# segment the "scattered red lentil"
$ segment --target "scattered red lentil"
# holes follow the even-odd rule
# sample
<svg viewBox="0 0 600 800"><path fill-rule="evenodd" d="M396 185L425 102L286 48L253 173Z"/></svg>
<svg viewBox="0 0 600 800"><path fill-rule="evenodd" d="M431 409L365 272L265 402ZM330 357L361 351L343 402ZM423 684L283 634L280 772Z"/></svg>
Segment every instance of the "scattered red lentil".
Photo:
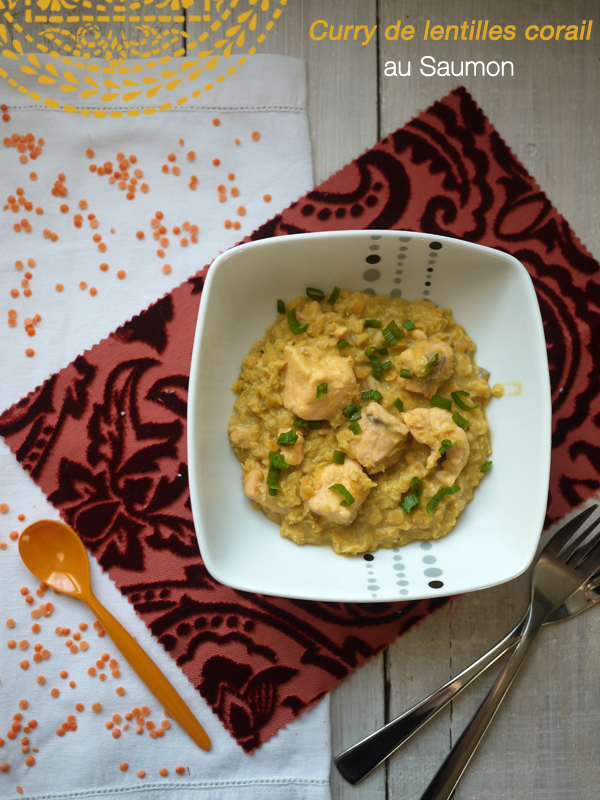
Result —
<svg viewBox="0 0 600 800"><path fill-rule="evenodd" d="M181 775L185 773L185 768L182 766L178 766L175 770L176 774Z"/></svg>
<svg viewBox="0 0 600 800"><path fill-rule="evenodd" d="M121 696L125 694L125 690L124 687L120 686L115 690L117 694Z"/></svg>
<svg viewBox="0 0 600 800"><path fill-rule="evenodd" d="M266 194L264 195L263 196L263 200L266 202L270 202L272 198L270 194Z"/></svg>
<svg viewBox="0 0 600 800"><path fill-rule="evenodd" d="M45 677L41 675L39 677L38 675L37 682L38 684L43 685L45 682Z"/></svg>
<svg viewBox="0 0 600 800"><path fill-rule="evenodd" d="M28 756L25 760L25 764L29 767L33 766L35 763L35 758L32 756Z"/></svg>
<svg viewBox="0 0 600 800"><path fill-rule="evenodd" d="M230 191L231 195L235 197L239 196L239 189L236 187L232 187Z"/></svg>
<svg viewBox="0 0 600 800"><path fill-rule="evenodd" d="M112 736L115 738L119 738L121 735L121 730L117 728L114 728L112 731Z"/></svg>
<svg viewBox="0 0 600 800"><path fill-rule="evenodd" d="M237 230L241 229L241 225L239 221L234 221L233 224L233 228Z"/></svg>
<svg viewBox="0 0 600 800"><path fill-rule="evenodd" d="M138 777L141 779L145 777L146 776L146 772L143 770L139 770L137 773L137 777Z"/></svg>
<svg viewBox="0 0 600 800"><path fill-rule="evenodd" d="M123 270L119 270L117 273L117 277L122 280L123 279L126 277L126 272ZM102 633L99 631L98 635L103 635L104 632L102 630Z"/></svg>
<svg viewBox="0 0 600 800"><path fill-rule="evenodd" d="M86 156L89 158L93 158L94 156L95 155L93 150L88 148L86 151Z"/></svg>
<svg viewBox="0 0 600 800"><path fill-rule="evenodd" d="M23 650L28 648L29 644L30 643L26 640L21 640L19 643L19 648Z"/></svg>
<svg viewBox="0 0 600 800"><path fill-rule="evenodd" d="M246 209L244 206L240 206L237 210L238 215L240 216L244 216L246 213Z"/></svg>
<svg viewBox="0 0 600 800"><path fill-rule="evenodd" d="M55 290L58 292L62 292L64 289L64 288L63 284L57 283L55 286Z"/></svg>
<svg viewBox="0 0 600 800"><path fill-rule="evenodd" d="M166 777L168 774L168 768L167 770L164 766L163 768L159 769L159 774L164 777Z"/></svg>
<svg viewBox="0 0 600 800"><path fill-rule="evenodd" d="M8 764L5 762L1 764L0 765L0 771L4 773L8 772L10 768Z"/></svg>
<svg viewBox="0 0 600 800"><path fill-rule="evenodd" d="M119 766L119 769L123 772L127 771L129 767L128 763L126 762L121 762Z"/></svg>
<svg viewBox="0 0 600 800"><path fill-rule="evenodd" d="M81 281L79 284L79 288L83 290L87 288L87 284L85 281Z"/></svg>
<svg viewBox="0 0 600 800"><path fill-rule="evenodd" d="M17 531L11 531L9 535L9 538L14 541L17 540L19 535Z"/></svg>
<svg viewBox="0 0 600 800"><path fill-rule="evenodd" d="M37 633L41 630L41 625L40 627L39 623L34 623L31 627L32 632Z"/></svg>
<svg viewBox="0 0 600 800"><path fill-rule="evenodd" d="M20 663L20 667L25 670L29 668L29 664L30 665L28 660L22 660Z"/></svg>
<svg viewBox="0 0 600 800"><path fill-rule="evenodd" d="M259 131L253 131L251 135L252 139L256 141L257 140L260 138L260 134Z"/></svg>
<svg viewBox="0 0 600 800"><path fill-rule="evenodd" d="M61 678L66 679L68 676L68 672L65 670L63 670L59 673Z"/></svg>
<svg viewBox="0 0 600 800"><path fill-rule="evenodd" d="M15 621L11 618L10 618L6 620L6 626L9 628L14 628L15 626Z"/></svg>
<svg viewBox="0 0 600 800"><path fill-rule="evenodd" d="M58 689L57 688L53 688L50 693L51 693L52 697L58 697L60 693Z"/></svg>
<svg viewBox="0 0 600 800"><path fill-rule="evenodd" d="M168 264L164 264L162 268L162 270L164 274L168 274L170 273L172 269L170 265Z"/></svg>
<svg viewBox="0 0 600 800"><path fill-rule="evenodd" d="M219 166L220 164L221 163L219 158L214 158L212 162L214 166Z"/></svg>
<svg viewBox="0 0 600 800"><path fill-rule="evenodd" d="M136 235L139 240L143 239L145 235L143 231L137 231Z"/></svg>

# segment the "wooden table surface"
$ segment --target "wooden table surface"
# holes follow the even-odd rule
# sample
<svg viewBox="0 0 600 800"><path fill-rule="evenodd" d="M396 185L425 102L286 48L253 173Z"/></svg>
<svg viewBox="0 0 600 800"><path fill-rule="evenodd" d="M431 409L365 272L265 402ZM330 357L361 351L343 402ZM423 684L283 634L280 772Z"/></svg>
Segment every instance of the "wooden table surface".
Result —
<svg viewBox="0 0 600 800"><path fill-rule="evenodd" d="M600 257L600 112L599 95L600 20L593 17L600 7L596 0L403 0L288 0L287 9L260 50L303 58L307 61L310 121L316 184L462 82L591 252ZM597 734L600 705L600 610L593 610L568 623L544 629L492 727L456 792L456 800L514 798L521 800L596 800L600 795L600 738ZM331 694L332 748L334 755L392 719L469 664L510 630L526 609L529 582L527 574L509 584L466 596L397 641L389 650L354 674ZM490 686L491 674L470 688L386 764L356 788L346 784L332 766L331 785L333 800L418 799ZM422 41L425 23L459 24L476 18L518 28L514 42ZM424 54L447 60L512 60L515 76L454 78L421 76L418 63ZM365 46L358 42L311 41L309 34L311 23L320 19L336 25L378 25L379 34ZM575 24L595 19L589 42L526 41L523 34L528 24ZM418 33L411 42L386 41L382 31L398 20L414 25ZM411 77L385 77L384 64L391 61L411 62ZM197 23L187 22L187 32L198 36Z"/></svg>

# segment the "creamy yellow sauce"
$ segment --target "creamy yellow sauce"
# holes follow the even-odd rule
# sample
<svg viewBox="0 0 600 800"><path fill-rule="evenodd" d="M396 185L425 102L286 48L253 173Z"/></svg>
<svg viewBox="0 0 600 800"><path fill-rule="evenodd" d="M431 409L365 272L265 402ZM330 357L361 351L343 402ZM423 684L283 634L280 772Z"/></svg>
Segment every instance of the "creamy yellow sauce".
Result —
<svg viewBox="0 0 600 800"><path fill-rule="evenodd" d="M491 395L486 373L474 363L475 344L454 320L450 309L441 309L426 299L408 303L401 298L342 292L333 307L327 302L298 297L290 303L243 360L241 373L232 390L238 395L229 424L229 435L237 458L241 461L245 492L255 507L280 525L281 535L299 544L328 545L338 554L351 555L445 536L453 527L484 474L481 469L491 452L490 433L484 409ZM280 453L288 466L280 471L276 494L266 489L271 453ZM403 337L390 347L383 335L392 320ZM293 334L286 314L294 308L299 326L308 325L305 332ZM278 444L282 433L299 436L293 445ZM459 391L469 394L456 396L473 410L464 410L451 395ZM440 397L452 403L450 411L435 405ZM351 504L345 494L329 487L340 484L350 494ZM366 327L366 320L375 320L381 327ZM432 511L430 501L437 496L442 497ZM409 495L419 502L410 509ZM383 369L377 378L377 358ZM309 424L292 426L304 418Z"/></svg>

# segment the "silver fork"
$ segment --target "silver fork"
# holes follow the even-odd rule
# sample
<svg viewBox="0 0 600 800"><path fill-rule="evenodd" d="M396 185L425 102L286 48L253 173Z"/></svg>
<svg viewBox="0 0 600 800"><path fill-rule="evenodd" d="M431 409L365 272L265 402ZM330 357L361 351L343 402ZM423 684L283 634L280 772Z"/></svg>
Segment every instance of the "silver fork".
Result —
<svg viewBox="0 0 600 800"><path fill-rule="evenodd" d="M394 753L450 702L486 670L495 663L507 652L519 643L527 617L526 613L511 632L486 653L452 679L398 717L339 754L334 760L336 767L345 780L355 786ZM545 621L545 625L565 620L581 613L600 601L600 575L596 575L555 610ZM596 507L590 507L569 522L569 531L573 534L591 515Z"/></svg>
<svg viewBox="0 0 600 800"><path fill-rule="evenodd" d="M586 585L600 568L600 533L597 520L581 533L573 534L589 514L583 513L558 531L547 544L539 558L533 573L531 585L531 600L521 640L484 701L423 794L420 800L448 800L475 752L513 681L533 640L546 619L575 592Z"/></svg>

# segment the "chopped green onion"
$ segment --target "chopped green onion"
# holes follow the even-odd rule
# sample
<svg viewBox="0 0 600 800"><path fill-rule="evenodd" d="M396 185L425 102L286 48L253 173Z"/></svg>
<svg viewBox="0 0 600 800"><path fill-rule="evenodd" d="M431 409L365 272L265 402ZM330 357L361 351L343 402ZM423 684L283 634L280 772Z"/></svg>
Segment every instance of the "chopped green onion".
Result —
<svg viewBox="0 0 600 800"><path fill-rule="evenodd" d="M377 348L373 346L369 346L365 351L365 355L367 355L369 357L377 352Z"/></svg>
<svg viewBox="0 0 600 800"><path fill-rule="evenodd" d="M331 491L332 490L340 494L344 499L340 503L341 506L349 506L353 504L355 500L348 490L341 484L335 484L329 487Z"/></svg>
<svg viewBox="0 0 600 800"><path fill-rule="evenodd" d="M383 371L387 370L388 369L392 366L392 362L389 360L388 360L381 365Z"/></svg>
<svg viewBox="0 0 600 800"><path fill-rule="evenodd" d="M421 494L423 489L422 484L420 480L416 475L411 480L411 490L418 498Z"/></svg>
<svg viewBox="0 0 600 800"><path fill-rule="evenodd" d="M362 430L357 420L351 424L350 423L349 428L354 435L359 435L362 431Z"/></svg>
<svg viewBox="0 0 600 800"><path fill-rule="evenodd" d="M323 428L322 427L322 421L320 420L316 420L314 421L308 421L308 423L309 429L314 430Z"/></svg>
<svg viewBox="0 0 600 800"><path fill-rule="evenodd" d="M338 347L343 348L354 347L354 345L342 339L340 339L337 344Z"/></svg>
<svg viewBox="0 0 600 800"><path fill-rule="evenodd" d="M333 463L342 465L345 461L345 453L341 451L337 450L334 450L332 459Z"/></svg>
<svg viewBox="0 0 600 800"><path fill-rule="evenodd" d="M308 424L309 423L305 420L300 419L296 420L292 423L293 427L300 427L307 426Z"/></svg>
<svg viewBox="0 0 600 800"><path fill-rule="evenodd" d="M353 403L345 408L343 412L349 422L354 422L361 418L361 414L360 407Z"/></svg>
<svg viewBox="0 0 600 800"><path fill-rule="evenodd" d="M468 426L468 421L463 417L456 411L455 411L452 416L453 421L460 427L465 430Z"/></svg>
<svg viewBox="0 0 600 800"><path fill-rule="evenodd" d="M382 323L380 320L374 319L366 319L364 325L365 328L382 328Z"/></svg>
<svg viewBox="0 0 600 800"><path fill-rule="evenodd" d="M377 352L381 355L385 356L389 354L389 351L387 347L385 346L381 346L383 347L378 348Z"/></svg>
<svg viewBox="0 0 600 800"><path fill-rule="evenodd" d="M389 346L393 346L397 345L404 335L394 320L391 320L388 324L382 331L384 337Z"/></svg>
<svg viewBox="0 0 600 800"><path fill-rule="evenodd" d="M291 447L296 443L298 439L298 435L293 428L290 431L281 433L277 440L277 444L284 447Z"/></svg>
<svg viewBox="0 0 600 800"><path fill-rule="evenodd" d="M409 370L405 369L401 369L400 374L401 377L407 379L412 379L413 377L413 372Z"/></svg>
<svg viewBox="0 0 600 800"><path fill-rule="evenodd" d="M286 312L285 304L283 300L279 299L277 301L277 310L279 314L285 314Z"/></svg>
<svg viewBox="0 0 600 800"><path fill-rule="evenodd" d="M480 469L480 472L484 473L488 471L492 464L492 460L489 460L484 463Z"/></svg>
<svg viewBox="0 0 600 800"><path fill-rule="evenodd" d="M406 330L411 330L415 328L415 326L413 322L409 319L403 321L403 325Z"/></svg>
<svg viewBox="0 0 600 800"><path fill-rule="evenodd" d="M469 406L465 404L461 397L469 397L471 393L464 391L461 390L450 393L456 405L463 410L473 410L477 408L477 405Z"/></svg>
<svg viewBox="0 0 600 800"><path fill-rule="evenodd" d="M381 376L383 370L381 362L379 358L374 355L369 356L369 360L370 359L374 377L378 380Z"/></svg>
<svg viewBox="0 0 600 800"><path fill-rule="evenodd" d="M276 495L279 487L278 483L280 474L280 469L274 466L270 466L267 477L267 486L269 490L269 494L272 496Z"/></svg>
<svg viewBox="0 0 600 800"><path fill-rule="evenodd" d="M418 497L413 493L409 493L403 501L399 503L399 505L407 515L411 510L418 505L420 505L420 501Z"/></svg>
<svg viewBox="0 0 600 800"><path fill-rule="evenodd" d="M287 315L289 326L293 334L296 335L300 334L306 331L308 327L308 323L302 326L299 325L296 315L296 309L292 307L287 313Z"/></svg>
<svg viewBox="0 0 600 800"><path fill-rule="evenodd" d="M310 299L318 301L323 301L325 296L324 292L319 289L311 287L306 287L306 294Z"/></svg>
<svg viewBox="0 0 600 800"><path fill-rule="evenodd" d="M397 409L400 413L404 411L404 407L403 403L400 398L396 398L393 403L393 404Z"/></svg>
<svg viewBox="0 0 600 800"><path fill-rule="evenodd" d="M430 406L444 409L450 411L452 406L452 401L448 398L433 395L430 400Z"/></svg>
<svg viewBox="0 0 600 800"><path fill-rule="evenodd" d="M316 394L316 398L317 400L321 399L322 395L327 393L328 389L328 383L326 382L318 385L317 384Z"/></svg>
<svg viewBox="0 0 600 800"><path fill-rule="evenodd" d="M372 399L377 402L383 398L382 394L378 391L372 389L361 393L361 399Z"/></svg>
<svg viewBox="0 0 600 800"><path fill-rule="evenodd" d="M445 439L441 441L441 446L439 449L440 455L444 455L448 449L455 446L450 440L446 439Z"/></svg>
<svg viewBox="0 0 600 800"><path fill-rule="evenodd" d="M426 512L430 515L433 516L436 507L439 503L445 496L454 494L461 490L458 485L455 485L451 487L444 487L439 490L429 501L426 508Z"/></svg>
<svg viewBox="0 0 600 800"><path fill-rule="evenodd" d="M426 366L425 369L425 374L429 373L438 362L439 360L439 353L436 352L434 357L433 360L429 361Z"/></svg>
<svg viewBox="0 0 600 800"><path fill-rule="evenodd" d="M280 470L282 469L286 469L290 466L286 462L284 456L276 451L269 451L269 460L271 466Z"/></svg>
<svg viewBox="0 0 600 800"><path fill-rule="evenodd" d="M340 294L340 288L334 286L334 289L331 295L328 299L327 302L333 307L335 303L338 299Z"/></svg>

